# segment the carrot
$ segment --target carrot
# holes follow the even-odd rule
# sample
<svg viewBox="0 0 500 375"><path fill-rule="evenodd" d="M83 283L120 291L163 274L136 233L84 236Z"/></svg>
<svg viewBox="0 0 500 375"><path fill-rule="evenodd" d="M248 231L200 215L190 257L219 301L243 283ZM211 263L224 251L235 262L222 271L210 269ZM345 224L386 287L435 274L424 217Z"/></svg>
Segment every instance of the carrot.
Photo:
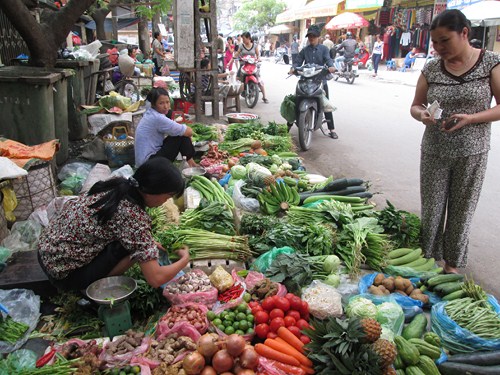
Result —
<svg viewBox="0 0 500 375"><path fill-rule="evenodd" d="M274 349L286 354L290 355L298 360L302 364L307 367L312 367L313 364L311 360L283 340L279 341L276 339L266 339L264 343Z"/></svg>
<svg viewBox="0 0 500 375"><path fill-rule="evenodd" d="M281 338L301 353L304 353L304 343L285 327L280 327L277 332L279 337Z"/></svg>
<svg viewBox="0 0 500 375"><path fill-rule="evenodd" d="M303 369L299 367L293 366L276 361L274 361L273 365L277 368L284 371L287 375L306 375L306 373Z"/></svg>
<svg viewBox="0 0 500 375"><path fill-rule="evenodd" d="M305 371L306 374L314 374L315 372L313 368L311 367L305 366L301 364L300 367L301 369Z"/></svg>
<svg viewBox="0 0 500 375"><path fill-rule="evenodd" d="M300 362L295 358L289 355L280 352L264 344L259 343L255 345L255 349L258 354L269 359L270 359L284 363L294 366L300 366Z"/></svg>

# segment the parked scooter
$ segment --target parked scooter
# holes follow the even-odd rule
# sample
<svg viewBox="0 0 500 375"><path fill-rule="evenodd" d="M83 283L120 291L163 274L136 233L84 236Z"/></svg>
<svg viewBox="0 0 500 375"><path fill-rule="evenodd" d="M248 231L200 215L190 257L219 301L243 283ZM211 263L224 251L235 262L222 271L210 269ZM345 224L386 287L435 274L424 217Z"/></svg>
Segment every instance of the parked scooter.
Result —
<svg viewBox="0 0 500 375"><path fill-rule="evenodd" d="M259 97L259 83L257 75L258 70L259 66L256 59L250 56L243 56L241 59L242 68L241 66L241 80L244 85L244 89L243 93L245 100L246 105L250 108L255 107L258 101Z"/></svg>
<svg viewBox="0 0 500 375"><path fill-rule="evenodd" d="M367 63L369 59L369 54L365 47L366 46L361 46L356 54L354 58L355 62L355 64L357 59L357 64L358 70L361 69L366 69L367 67Z"/></svg>
<svg viewBox="0 0 500 375"><path fill-rule="evenodd" d="M274 54L276 64L282 61L283 62L288 65L290 61L290 58L288 54L288 49L285 47L279 47L275 52L275 56Z"/></svg>
<svg viewBox="0 0 500 375"><path fill-rule="evenodd" d="M320 128L323 132L322 125L324 117L324 101L326 98L323 88L323 81L329 73L328 67L315 64L308 64L295 68L295 74L299 76L299 80L296 87L296 123L298 127L299 143L302 150L306 151L310 148L313 132Z"/></svg>
<svg viewBox="0 0 500 375"><path fill-rule="evenodd" d="M340 70L333 73L336 82L339 78L345 78L348 83L352 84L358 75L358 68L357 61L353 58L348 58L341 62ZM332 58L334 59L338 55L342 56L344 53L343 51L338 49L338 46L334 46L330 52Z"/></svg>

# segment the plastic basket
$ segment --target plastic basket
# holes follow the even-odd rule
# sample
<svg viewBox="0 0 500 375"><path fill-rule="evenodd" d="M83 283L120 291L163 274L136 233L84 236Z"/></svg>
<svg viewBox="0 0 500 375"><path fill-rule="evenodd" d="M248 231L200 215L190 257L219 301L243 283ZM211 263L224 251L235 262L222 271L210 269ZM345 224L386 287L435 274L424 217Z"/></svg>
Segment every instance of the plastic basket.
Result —
<svg viewBox="0 0 500 375"><path fill-rule="evenodd" d="M134 139L129 137L127 129L125 126L115 126L112 131L112 137L108 139L104 139L105 147L105 153L108 160L108 163L111 168L120 167L128 164L132 166L135 162Z"/></svg>
<svg viewBox="0 0 500 375"><path fill-rule="evenodd" d="M27 176L22 177L12 180L12 185L18 201L18 205L13 212L17 221L26 220L34 210L51 202L56 196L56 186L52 163L43 161L36 161L30 165Z"/></svg>

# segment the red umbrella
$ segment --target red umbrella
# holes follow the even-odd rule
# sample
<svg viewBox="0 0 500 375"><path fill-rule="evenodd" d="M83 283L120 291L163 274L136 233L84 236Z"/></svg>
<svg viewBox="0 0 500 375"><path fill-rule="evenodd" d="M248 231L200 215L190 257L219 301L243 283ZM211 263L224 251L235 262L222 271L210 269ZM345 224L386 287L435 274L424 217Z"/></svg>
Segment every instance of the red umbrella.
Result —
<svg viewBox="0 0 500 375"><path fill-rule="evenodd" d="M369 22L361 16L355 13L345 12L335 17L325 25L326 29L331 30L346 29L366 27L369 26Z"/></svg>

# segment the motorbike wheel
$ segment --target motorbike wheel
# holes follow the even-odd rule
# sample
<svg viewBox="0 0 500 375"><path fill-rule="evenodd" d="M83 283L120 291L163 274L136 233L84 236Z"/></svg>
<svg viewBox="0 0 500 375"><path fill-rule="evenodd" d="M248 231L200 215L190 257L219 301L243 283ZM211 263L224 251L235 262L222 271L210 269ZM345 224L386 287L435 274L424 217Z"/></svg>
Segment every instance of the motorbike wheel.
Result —
<svg viewBox="0 0 500 375"><path fill-rule="evenodd" d="M339 77L339 75L337 74L334 75L334 80L337 81L338 81Z"/></svg>
<svg viewBox="0 0 500 375"><path fill-rule="evenodd" d="M257 84L252 81L247 83L245 87L245 102L248 108L252 108L255 107L258 101L259 97L259 88Z"/></svg>
<svg viewBox="0 0 500 375"><path fill-rule="evenodd" d="M299 142L300 146L303 151L307 151L310 147L313 133L315 125L316 119L317 114L315 108L309 107L305 112L301 112L297 123L298 127Z"/></svg>
<svg viewBox="0 0 500 375"><path fill-rule="evenodd" d="M346 79L349 84L353 84L355 80L356 76L354 72L351 70L348 74L347 76L346 74Z"/></svg>

